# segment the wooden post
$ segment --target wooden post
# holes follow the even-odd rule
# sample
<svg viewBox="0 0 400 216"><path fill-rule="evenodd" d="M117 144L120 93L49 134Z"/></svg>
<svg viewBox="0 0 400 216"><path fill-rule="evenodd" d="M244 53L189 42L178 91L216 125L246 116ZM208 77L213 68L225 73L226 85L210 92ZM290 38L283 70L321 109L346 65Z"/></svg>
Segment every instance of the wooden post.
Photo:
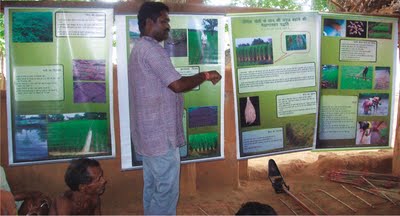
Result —
<svg viewBox="0 0 400 216"><path fill-rule="evenodd" d="M400 106L398 106L397 119L396 135L395 140L393 155L392 166L392 174L396 176L400 176L400 125L399 127L400 120L400 116L399 114L400 110ZM400 28L400 19L399 17L398 24L398 28ZM400 33L398 31L398 36L400 37ZM399 46L400 42L398 42L398 48L399 50ZM398 39L400 40L400 38L399 37ZM399 57L400 59L400 56Z"/></svg>

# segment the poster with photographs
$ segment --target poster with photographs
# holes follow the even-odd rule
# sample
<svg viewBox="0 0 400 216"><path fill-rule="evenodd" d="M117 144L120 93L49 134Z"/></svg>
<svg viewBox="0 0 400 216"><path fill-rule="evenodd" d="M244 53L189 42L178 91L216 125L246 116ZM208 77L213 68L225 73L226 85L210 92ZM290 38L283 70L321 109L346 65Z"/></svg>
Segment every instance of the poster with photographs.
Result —
<svg viewBox="0 0 400 216"><path fill-rule="evenodd" d="M171 27L168 39L160 43L170 57L175 69L183 76L191 76L204 71L215 70L224 75L225 60L224 47L224 30L225 24L224 17L220 15L181 15L169 14ZM223 122L224 88L224 78L216 86L209 82L205 82L189 91L184 93L184 107L183 126L186 145L180 148L181 163L187 163L220 159L224 158L224 138L223 134L224 126ZM117 30L118 75L118 89L121 139L121 165L123 170L136 169L141 168L142 162L141 156L135 152L131 137L129 115L128 74L127 68L129 55L140 37L137 17L133 15L118 15L115 20L118 31Z"/></svg>
<svg viewBox="0 0 400 216"><path fill-rule="evenodd" d="M396 64L397 60L396 54L397 42L397 19L386 17L378 17L343 14L321 14L321 93L318 138L315 149L346 149L379 148L392 146L393 141L392 136L395 125L393 125L394 120L395 80L397 68Z"/></svg>
<svg viewBox="0 0 400 216"><path fill-rule="evenodd" d="M318 13L287 12L289 13L280 13L228 14L230 18L231 48L234 91L235 98L237 149L237 158L242 159L311 149L315 142L318 109L319 69L319 24Z"/></svg>
<svg viewBox="0 0 400 216"><path fill-rule="evenodd" d="M16 165L62 161L82 157L113 157L115 153L112 100L112 65L111 60L113 13L112 9L46 8L5 8L7 57L7 88L9 161L10 165Z"/></svg>

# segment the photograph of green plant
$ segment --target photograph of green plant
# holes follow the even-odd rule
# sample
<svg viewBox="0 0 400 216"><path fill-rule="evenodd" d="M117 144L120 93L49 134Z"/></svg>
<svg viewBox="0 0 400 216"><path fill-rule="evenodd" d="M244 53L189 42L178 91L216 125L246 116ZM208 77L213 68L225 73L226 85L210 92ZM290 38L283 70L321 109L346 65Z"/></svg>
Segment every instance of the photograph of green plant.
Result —
<svg viewBox="0 0 400 216"><path fill-rule="evenodd" d="M391 39L392 37L392 23L373 22L368 22L368 37L370 38L387 39Z"/></svg>
<svg viewBox="0 0 400 216"><path fill-rule="evenodd" d="M193 19L189 24L188 34L189 58L189 64L218 64L218 28L217 30L218 24L218 19Z"/></svg>
<svg viewBox="0 0 400 216"><path fill-rule="evenodd" d="M338 66L336 65L323 65L322 67L322 71L321 88L326 89L337 89L338 85Z"/></svg>
<svg viewBox="0 0 400 216"><path fill-rule="evenodd" d="M21 42L53 42L53 16L52 12L12 12L12 41L16 43Z"/></svg>
<svg viewBox="0 0 400 216"><path fill-rule="evenodd" d="M372 89L372 81L373 67L363 66L342 66L341 77L341 89Z"/></svg>
<svg viewBox="0 0 400 216"><path fill-rule="evenodd" d="M238 67L255 65L272 64L273 61L272 38L273 37L267 37L263 38L240 38L236 39L236 55L237 63Z"/></svg>
<svg viewBox="0 0 400 216"><path fill-rule="evenodd" d="M209 133L195 134L189 135L188 145L189 143L189 155L194 157L203 155L207 155L218 152L218 133L214 132Z"/></svg>
<svg viewBox="0 0 400 216"><path fill-rule="evenodd" d="M80 155L105 155L111 153L111 140L108 131L107 113L102 113L88 112L86 113L80 113L58 114L48 115L48 149L50 157L56 157L67 158Z"/></svg>

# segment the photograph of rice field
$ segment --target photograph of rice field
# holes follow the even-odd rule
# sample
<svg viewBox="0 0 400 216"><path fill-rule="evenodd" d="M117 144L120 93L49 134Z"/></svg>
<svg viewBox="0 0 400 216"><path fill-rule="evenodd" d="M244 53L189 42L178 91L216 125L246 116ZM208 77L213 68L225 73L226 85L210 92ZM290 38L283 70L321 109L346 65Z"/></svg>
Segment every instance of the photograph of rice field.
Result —
<svg viewBox="0 0 400 216"><path fill-rule="evenodd" d="M315 119L311 118L304 120L300 122L293 122L286 124L285 129L286 136L285 145L285 149L289 150L292 149L296 149L300 147L312 147L313 145L314 131L315 123Z"/></svg>
<svg viewBox="0 0 400 216"><path fill-rule="evenodd" d="M218 19L192 19L189 23L188 36L189 56L189 64L218 64L218 46L219 48L218 39Z"/></svg>
<svg viewBox="0 0 400 216"><path fill-rule="evenodd" d="M346 32L345 20L337 19L324 19L324 24L323 35L326 36L340 37L344 37Z"/></svg>
<svg viewBox="0 0 400 216"><path fill-rule="evenodd" d="M188 141L189 151L189 156L193 158L194 158L213 155L219 152L218 139L219 139L218 134L219 133L213 132L209 133L207 133L195 134L189 135Z"/></svg>
<svg viewBox="0 0 400 216"><path fill-rule="evenodd" d="M236 39L236 59L238 67L257 65L273 64L273 60L272 37L264 37L262 38L240 38Z"/></svg>
<svg viewBox="0 0 400 216"><path fill-rule="evenodd" d="M390 85L390 67L375 67L375 84L374 89L389 89Z"/></svg>
<svg viewBox="0 0 400 216"><path fill-rule="evenodd" d="M323 65L322 67L321 84L321 88L326 89L337 89L338 87L338 69L339 69L337 65Z"/></svg>
<svg viewBox="0 0 400 216"><path fill-rule="evenodd" d="M372 81L373 67L361 66L342 66L341 77L341 83L340 88L343 89L372 89Z"/></svg>
<svg viewBox="0 0 400 216"><path fill-rule="evenodd" d="M105 81L106 69L106 67L105 60L92 60L74 59L73 62L73 80L76 81L80 80L101 81Z"/></svg>
<svg viewBox="0 0 400 216"><path fill-rule="evenodd" d="M47 135L47 122L46 115L16 115L15 120L14 147L14 161L19 162L23 162L40 160L44 160L48 158Z"/></svg>
<svg viewBox="0 0 400 216"><path fill-rule="evenodd" d="M111 154L111 140L108 125L107 114L105 113L86 112L88 113L76 113L60 114L48 115L48 125L47 130L49 155L54 158L68 158L83 155L87 156L102 155L107 155Z"/></svg>
<svg viewBox="0 0 400 216"><path fill-rule="evenodd" d="M286 48L287 51L293 51L306 50L307 48L306 34L298 34L296 35L287 35L285 36Z"/></svg>
<svg viewBox="0 0 400 216"><path fill-rule="evenodd" d="M391 39L392 37L392 23L373 22L368 22L368 36L369 38L386 39Z"/></svg>
<svg viewBox="0 0 400 216"><path fill-rule="evenodd" d="M164 47L167 51L170 57L186 57L187 55L187 29L172 29L170 30L168 39L164 41Z"/></svg>
<svg viewBox="0 0 400 216"><path fill-rule="evenodd" d="M12 41L16 43L22 43L27 42L25 43L38 42L53 42L53 16L52 12L12 12Z"/></svg>

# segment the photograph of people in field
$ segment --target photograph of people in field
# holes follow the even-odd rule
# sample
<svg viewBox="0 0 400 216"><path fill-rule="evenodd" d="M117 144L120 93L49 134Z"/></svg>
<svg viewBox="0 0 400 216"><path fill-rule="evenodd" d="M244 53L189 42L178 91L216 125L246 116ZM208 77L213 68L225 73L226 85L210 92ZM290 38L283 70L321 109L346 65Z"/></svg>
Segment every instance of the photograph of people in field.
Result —
<svg viewBox="0 0 400 216"><path fill-rule="evenodd" d="M272 41L272 37L263 37L261 38L240 38L236 39L236 54L237 64L239 67L244 66L258 65L269 64L273 64L273 54Z"/></svg>
<svg viewBox="0 0 400 216"><path fill-rule="evenodd" d="M340 88L343 89L372 89L373 66L342 66L341 73L341 83Z"/></svg>
<svg viewBox="0 0 400 216"><path fill-rule="evenodd" d="M383 145L388 144L389 129L385 121L360 121L358 122L357 123L357 128L356 145L363 145L368 144L379 145Z"/></svg>
<svg viewBox="0 0 400 216"><path fill-rule="evenodd" d="M358 108L358 115L361 116L387 116L389 111L389 94L385 93L363 93L359 95Z"/></svg>

